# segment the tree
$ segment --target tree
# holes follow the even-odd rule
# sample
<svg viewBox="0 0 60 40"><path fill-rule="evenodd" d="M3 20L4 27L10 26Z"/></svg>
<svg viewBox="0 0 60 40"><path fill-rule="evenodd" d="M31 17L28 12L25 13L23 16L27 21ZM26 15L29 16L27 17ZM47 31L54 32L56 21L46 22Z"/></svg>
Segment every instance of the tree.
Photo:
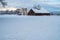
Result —
<svg viewBox="0 0 60 40"><path fill-rule="evenodd" d="M2 6L3 7L7 6L7 2L4 1L6 0L0 0L0 2Z"/></svg>
<svg viewBox="0 0 60 40"><path fill-rule="evenodd" d="M41 9L41 7L38 3L38 5L34 5L33 8L39 10Z"/></svg>

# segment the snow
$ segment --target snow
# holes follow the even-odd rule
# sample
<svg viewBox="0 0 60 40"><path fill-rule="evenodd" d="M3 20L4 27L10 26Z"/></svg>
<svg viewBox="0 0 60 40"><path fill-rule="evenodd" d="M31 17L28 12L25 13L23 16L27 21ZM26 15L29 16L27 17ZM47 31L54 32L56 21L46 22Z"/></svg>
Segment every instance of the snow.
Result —
<svg viewBox="0 0 60 40"><path fill-rule="evenodd" d="M11 15L13 16L9 15L11 16L7 15L8 16L4 15L6 16L1 15L3 16L0 15L0 40L60 40L60 16L21 16Z"/></svg>
<svg viewBox="0 0 60 40"><path fill-rule="evenodd" d="M42 6L40 10L34 9L33 9L35 13L51 13L44 8Z"/></svg>
<svg viewBox="0 0 60 40"><path fill-rule="evenodd" d="M32 8L28 8L27 10L27 14L30 10L31 9L36 13L51 13L49 11L42 7L41 8L40 10L35 9L31 7Z"/></svg>

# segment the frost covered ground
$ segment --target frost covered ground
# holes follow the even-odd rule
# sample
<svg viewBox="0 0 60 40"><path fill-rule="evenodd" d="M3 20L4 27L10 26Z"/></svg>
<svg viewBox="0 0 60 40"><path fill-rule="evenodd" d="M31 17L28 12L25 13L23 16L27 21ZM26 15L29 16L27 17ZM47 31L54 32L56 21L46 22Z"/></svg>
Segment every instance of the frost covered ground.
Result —
<svg viewBox="0 0 60 40"><path fill-rule="evenodd" d="M4 15L1 16L0 14L0 40L60 40L60 16L12 16L14 15L11 16L6 15L8 16L2 16Z"/></svg>

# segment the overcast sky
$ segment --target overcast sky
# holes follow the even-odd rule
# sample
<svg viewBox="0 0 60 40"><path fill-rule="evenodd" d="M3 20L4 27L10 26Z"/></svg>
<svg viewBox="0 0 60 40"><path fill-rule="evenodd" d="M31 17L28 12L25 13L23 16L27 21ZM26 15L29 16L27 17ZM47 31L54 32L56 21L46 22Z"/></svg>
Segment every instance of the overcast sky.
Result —
<svg viewBox="0 0 60 40"><path fill-rule="evenodd" d="M21 6L30 6L37 3L43 3L46 4L44 3L48 4L52 4L50 5L54 4L60 4L59 1L60 3L60 0L5 0L8 2L8 6L12 6L16 7Z"/></svg>
<svg viewBox="0 0 60 40"><path fill-rule="evenodd" d="M50 11L53 10L55 11L58 10L60 11L60 0L6 0L8 3L8 7L18 7L16 8L25 7L31 7L36 4L40 4L41 5Z"/></svg>

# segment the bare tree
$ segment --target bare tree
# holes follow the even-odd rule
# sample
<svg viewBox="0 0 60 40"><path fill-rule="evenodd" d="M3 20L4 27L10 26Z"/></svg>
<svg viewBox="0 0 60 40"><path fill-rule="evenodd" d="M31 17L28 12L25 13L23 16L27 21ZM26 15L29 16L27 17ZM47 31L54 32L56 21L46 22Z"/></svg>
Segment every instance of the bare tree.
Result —
<svg viewBox="0 0 60 40"><path fill-rule="evenodd" d="M2 6L3 7L7 6L7 2L4 1L6 0L0 0L0 2Z"/></svg>
<svg viewBox="0 0 60 40"><path fill-rule="evenodd" d="M41 9L41 7L38 3L38 5L34 5L33 8L39 10Z"/></svg>

